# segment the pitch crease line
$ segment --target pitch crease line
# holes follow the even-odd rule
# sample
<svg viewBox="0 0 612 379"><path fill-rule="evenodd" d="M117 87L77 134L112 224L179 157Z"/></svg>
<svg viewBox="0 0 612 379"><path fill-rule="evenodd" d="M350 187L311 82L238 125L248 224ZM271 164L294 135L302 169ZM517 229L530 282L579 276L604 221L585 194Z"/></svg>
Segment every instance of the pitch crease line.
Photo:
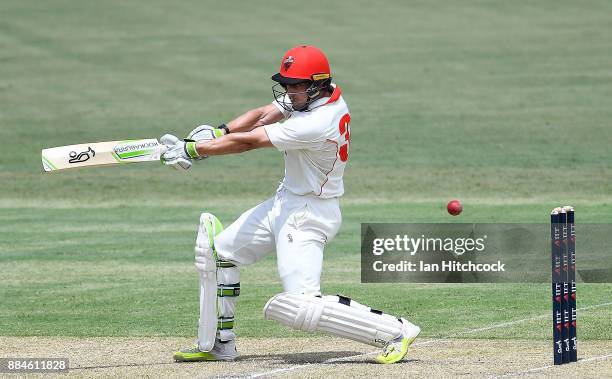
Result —
<svg viewBox="0 0 612 379"><path fill-rule="evenodd" d="M553 365L544 366L521 371L513 372L497 376L491 376L490 379L493 379L510 377L542 371L550 368L557 367ZM612 354L605 355L579 359L576 363L580 364L595 361L602 360L606 360L612 358Z"/></svg>

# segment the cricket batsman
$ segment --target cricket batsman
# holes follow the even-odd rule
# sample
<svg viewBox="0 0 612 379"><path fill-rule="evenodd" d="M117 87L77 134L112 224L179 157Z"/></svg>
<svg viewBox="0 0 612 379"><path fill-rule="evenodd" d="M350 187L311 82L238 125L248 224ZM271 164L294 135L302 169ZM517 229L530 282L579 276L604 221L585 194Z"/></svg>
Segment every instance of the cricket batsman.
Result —
<svg viewBox="0 0 612 379"><path fill-rule="evenodd" d="M320 282L325 245L334 238L341 224L339 199L343 194L343 175L349 156L350 130L350 114L340 87L332 82L330 66L324 52L313 46L298 46L286 52L281 61L279 72L273 75L273 102L248 111L235 119L216 128L206 125L195 128L184 141L167 133L160 141L169 148L162 158L166 165L185 170L195 162L214 156L240 153L255 149L275 147L283 153L285 161L285 175L274 196L243 213L234 223L224 229L216 216L202 212L195 247L195 264L199 274L200 306L197 343L173 354L176 361L228 361L238 358L233 328L236 300L240 293L239 268L256 262L276 250L278 272L284 291L270 298L263 308L264 317L302 331L321 331L382 348L376 360L381 363L396 363L406 356L409 346L420 333L420 328L403 318L399 318L361 304L345 296L321 295Z"/></svg>

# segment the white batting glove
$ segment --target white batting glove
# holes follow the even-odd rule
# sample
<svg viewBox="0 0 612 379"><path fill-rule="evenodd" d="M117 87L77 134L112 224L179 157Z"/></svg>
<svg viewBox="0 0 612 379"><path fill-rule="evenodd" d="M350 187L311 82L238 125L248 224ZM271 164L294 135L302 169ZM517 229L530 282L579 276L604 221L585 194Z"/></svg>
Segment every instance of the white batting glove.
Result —
<svg viewBox="0 0 612 379"><path fill-rule="evenodd" d="M216 128L209 125L200 125L193 129L189 134L186 139L186 141L195 141L210 140L221 137L225 134L223 129ZM207 157L199 157L193 159L203 159Z"/></svg>
<svg viewBox="0 0 612 379"><path fill-rule="evenodd" d="M218 128L208 125L200 125L195 128L191 131L187 137L188 140L198 141L203 140L211 140L223 136L225 133L223 129Z"/></svg>
<svg viewBox="0 0 612 379"><path fill-rule="evenodd" d="M176 169L188 170L192 164L192 159L199 158L195 146L196 142L188 142L180 140L175 135L166 134L160 138L160 142L165 145L168 149L161 157L161 161L166 165L172 166Z"/></svg>

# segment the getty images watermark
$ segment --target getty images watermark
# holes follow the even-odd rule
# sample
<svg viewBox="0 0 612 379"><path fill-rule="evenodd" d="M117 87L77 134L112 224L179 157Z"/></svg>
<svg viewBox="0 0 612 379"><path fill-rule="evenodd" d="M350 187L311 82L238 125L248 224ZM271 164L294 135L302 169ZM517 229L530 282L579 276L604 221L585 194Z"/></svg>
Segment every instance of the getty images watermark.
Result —
<svg viewBox="0 0 612 379"><path fill-rule="evenodd" d="M405 235L397 235L393 238L375 238L372 242L372 254L378 256L383 254L398 253L408 254L412 256L419 254L432 253L444 251L451 252L458 257L466 253L483 252L486 247L485 243L487 235L477 238L453 238L427 237L423 234L417 238ZM475 271L479 272L488 271L504 271L504 264L499 260L494 263L476 263L469 261L463 263L456 260L442 260L438 262L431 262L402 260L397 263L384 263L382 259L373 262L372 269L377 272L384 271L432 272Z"/></svg>
<svg viewBox="0 0 612 379"><path fill-rule="evenodd" d="M361 278L363 283L406 282L437 283L470 282L550 282L550 224L454 224L362 224L361 265ZM582 242L584 262L578 270L581 282L610 282L612 277L612 264L606 259L612 236L612 224L583 224L581 233L590 239Z"/></svg>

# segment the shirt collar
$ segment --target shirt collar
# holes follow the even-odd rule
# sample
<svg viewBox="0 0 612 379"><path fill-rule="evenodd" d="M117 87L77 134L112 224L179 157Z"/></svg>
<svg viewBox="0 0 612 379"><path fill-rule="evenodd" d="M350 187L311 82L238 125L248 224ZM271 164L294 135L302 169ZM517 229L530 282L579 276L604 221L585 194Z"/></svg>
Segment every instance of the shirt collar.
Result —
<svg viewBox="0 0 612 379"><path fill-rule="evenodd" d="M312 110L322 106L330 104L336 102L340 97L342 93L341 89L338 85L332 84L333 88L334 86L334 90L331 95L332 96L326 97L324 97L316 100L309 105L308 110Z"/></svg>

